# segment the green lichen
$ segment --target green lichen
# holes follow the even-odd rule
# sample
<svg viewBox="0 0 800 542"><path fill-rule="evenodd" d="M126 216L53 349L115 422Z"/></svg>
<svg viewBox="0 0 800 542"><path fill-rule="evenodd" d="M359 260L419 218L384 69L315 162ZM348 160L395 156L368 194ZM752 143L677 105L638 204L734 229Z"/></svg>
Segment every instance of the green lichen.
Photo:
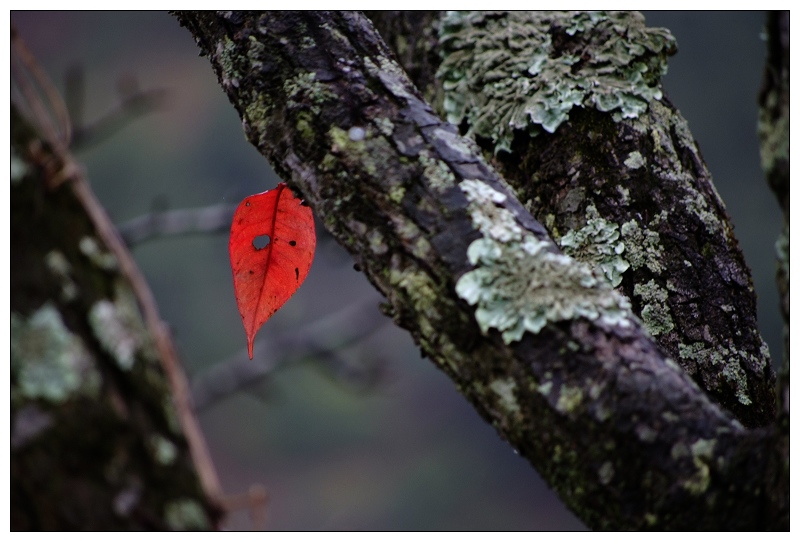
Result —
<svg viewBox="0 0 800 542"><path fill-rule="evenodd" d="M599 321L607 325L631 325L630 303L605 281L595 276L589 267L565 255L553 253L551 244L524 232L510 211L498 205L505 201L506 196L478 180L465 180L459 186L467 197L473 224L483 235L469 245L467 255L470 263L476 267L459 278L456 285L456 293L471 305L477 305L475 317L484 334L491 328L499 329L506 344L520 340L525 331L537 333L549 323L580 318Z"/></svg>
<svg viewBox="0 0 800 542"><path fill-rule="evenodd" d="M60 297L62 301L67 302L74 300L77 296L78 292L77 285L71 277L71 265L64 255L59 250L53 250L45 255L44 261L47 268L57 279L61 285L61 290Z"/></svg>
<svg viewBox="0 0 800 542"><path fill-rule="evenodd" d="M299 74L284 82L284 90L286 97L288 107L299 107L307 110L314 116L320 115L321 107L325 102L337 99L336 95L332 92L323 84L316 80L316 75L313 71Z"/></svg>
<svg viewBox="0 0 800 542"><path fill-rule="evenodd" d="M510 149L514 129L536 135L542 130L552 133L567 119L573 107L594 107L601 111L611 112L614 120L637 117L647 110L648 103L661 98L659 79L667 70L666 57L676 50L674 39L666 29L646 28L641 14L626 12L451 12L442 18L439 30L442 60L438 75L443 80L444 106L449 121L458 125L465 119L469 125L469 133L492 140L496 152Z"/></svg>
<svg viewBox="0 0 800 542"><path fill-rule="evenodd" d="M614 473L614 465L609 461L605 461L598 470L598 476L599 480L602 485L607 485L613 479Z"/></svg>
<svg viewBox="0 0 800 542"><path fill-rule="evenodd" d="M785 224L775 244L775 249L779 268L786 277L789 277L790 267L790 245L789 241L790 237L790 232L788 227Z"/></svg>
<svg viewBox="0 0 800 542"><path fill-rule="evenodd" d="M167 466L173 464L177 456L177 448L170 440L158 434L152 434L148 441L148 445L153 456L159 464Z"/></svg>
<svg viewBox="0 0 800 542"><path fill-rule="evenodd" d="M710 484L710 470L708 464L712 458L716 441L712 439L710 440L700 439L689 447L689 455L692 457L696 470L691 477L683 482L683 486L686 490L695 495L699 495L704 493Z"/></svg>
<svg viewBox="0 0 800 542"><path fill-rule="evenodd" d="M115 285L115 296L113 301L106 299L99 300L90 308L88 316L89 323L94 334L102 346L114 359L123 370L130 370L136 360L136 356L140 349L144 349L148 357L153 357L147 334L133 292L119 280Z"/></svg>
<svg viewBox="0 0 800 542"><path fill-rule="evenodd" d="M489 388L498 395L500 403L506 411L513 413L519 412L519 407L515 395L516 383L510 379L499 379L491 382Z"/></svg>
<svg viewBox="0 0 800 542"><path fill-rule="evenodd" d="M679 346L679 354L683 360L695 362L702 367L723 366L721 374L725 380L733 389L737 400L744 405L750 405L752 401L748 394L748 385L747 374L742 366L743 362L752 366L757 370L762 370L769 361L768 350L764 344L760 350L760 357L741 350L722 346L710 347L703 342L698 342L687 345L682 343Z"/></svg>
<svg viewBox="0 0 800 542"><path fill-rule="evenodd" d="M563 385L560 389L555 409L564 414L574 412L576 408L580 405L583 399L583 391L578 387Z"/></svg>
<svg viewBox="0 0 800 542"><path fill-rule="evenodd" d="M104 251L100 246L95 238L88 236L83 236L79 242L79 249L93 264L102 269L110 271L116 270L118 267L117 259L112 253Z"/></svg>
<svg viewBox="0 0 800 542"><path fill-rule="evenodd" d="M39 398L58 403L65 401L78 391L94 394L99 389L100 378L93 365L93 361L82 340L66 327L57 308L49 301L26 319L14 312L11 313L11 328L10 361L12 374L16 375L16 384L12 389L12 397L17 394L27 398Z"/></svg>
<svg viewBox="0 0 800 542"><path fill-rule="evenodd" d="M394 129L394 125L392 121L388 118L382 118L380 117L373 120L373 122L382 134L387 137L391 137L393 133Z"/></svg>
<svg viewBox="0 0 800 542"><path fill-rule="evenodd" d="M216 51L216 56L221 67L222 81L222 85L227 88L231 86L238 88L241 75L236 68L237 63L236 52L236 44L227 36L223 36L223 40L217 44Z"/></svg>
<svg viewBox="0 0 800 542"><path fill-rule="evenodd" d="M588 206L587 211L587 224L579 230L571 230L560 239L559 243L565 254L601 270L606 279L615 287L621 283L623 274L631 265L621 256L625 250L625 244L620 241L619 226L600 217L593 206Z"/></svg>
<svg viewBox="0 0 800 542"><path fill-rule="evenodd" d="M164 514L165 520L169 527L177 531L200 530L207 530L209 526L205 512L202 507L197 501L186 498L173 500L167 503L165 507Z"/></svg>
<svg viewBox="0 0 800 542"><path fill-rule="evenodd" d="M447 164L440 160L433 157L431 153L427 150L422 150L419 155L419 160L424 169L423 174L429 185L438 190L442 191L448 188L455 186L456 182L455 176Z"/></svg>
<svg viewBox="0 0 800 542"><path fill-rule="evenodd" d="M722 227L720 220L714 212L710 211L706 200L703 195L691 186L688 185L685 187L688 193L682 200L684 207L698 217L704 225L707 231L713 234L721 231Z"/></svg>
<svg viewBox="0 0 800 542"><path fill-rule="evenodd" d="M14 146L11 146L10 165L11 184L18 184L25 176L29 174L30 169L27 163L17 152Z"/></svg>
<svg viewBox="0 0 800 542"><path fill-rule="evenodd" d="M389 192L389 198L394 202L398 204L401 203L403 198L405 194L405 188L401 185L393 185Z"/></svg>
<svg viewBox="0 0 800 542"><path fill-rule="evenodd" d="M641 154L637 151L632 151L623 163L631 169L637 169L645 165L645 161Z"/></svg>
<svg viewBox="0 0 800 542"><path fill-rule="evenodd" d="M664 268L661 262L663 258L660 237L658 232L642 227L633 219L621 225L620 232L626 247L626 259L634 270L638 269L645 266L652 272L658 274L662 272Z"/></svg>
<svg viewBox="0 0 800 542"><path fill-rule="evenodd" d="M645 284L635 284L633 294L642 298L643 307L641 313L642 320L645 326L652 335L656 336L670 332L674 327L669 308L666 302L669 295L667 291L656 283L654 279Z"/></svg>

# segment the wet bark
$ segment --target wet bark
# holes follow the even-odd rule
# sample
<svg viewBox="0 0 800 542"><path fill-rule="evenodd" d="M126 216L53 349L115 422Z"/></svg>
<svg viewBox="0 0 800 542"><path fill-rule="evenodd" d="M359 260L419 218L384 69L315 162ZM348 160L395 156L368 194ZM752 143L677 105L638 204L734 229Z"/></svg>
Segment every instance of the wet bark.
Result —
<svg viewBox="0 0 800 542"><path fill-rule="evenodd" d="M485 322L455 286L481 262L486 272L497 272L476 255L476 241L492 242L500 254L507 250L532 266L527 278L510 268L510 289L542 278L546 264L556 262L565 276L582 276L584 266L563 258L544 227L520 201L523 187L499 176L472 142L459 137L457 128L439 119L400 67L367 18L355 13L185 13L176 16L192 33L242 120L245 134L291 187L302 195L387 301L386 310L400 326L408 329L425 354L456 383L459 390L519 453L526 457L568 505L589 527L609 529L772 529L788 527L788 509L772 507L771 494L788 495L788 477L765 475L777 462L775 428L748 429L722 408L675 363L607 287L592 280L574 290L574 299L564 301L564 311L535 332L528 329L518 341ZM693 155L685 150L662 167L688 167L696 189L718 221L724 214ZM730 260L737 271L724 282L748 288L726 228L719 225L725 270ZM763 418L737 414L751 426L769 421L768 389L763 393L753 393ZM621 145L631 134L603 119L587 118ZM603 312L609 302L621 311L619 319ZM554 155L550 168L563 168ZM615 174L606 162L602 171ZM567 137L562 145L577 144Z"/></svg>

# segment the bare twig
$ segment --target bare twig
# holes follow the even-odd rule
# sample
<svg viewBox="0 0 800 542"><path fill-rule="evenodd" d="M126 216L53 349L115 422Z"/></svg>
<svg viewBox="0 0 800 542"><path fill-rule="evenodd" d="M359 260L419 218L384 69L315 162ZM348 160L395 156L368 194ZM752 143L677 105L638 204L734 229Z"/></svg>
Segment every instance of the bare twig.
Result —
<svg viewBox="0 0 800 542"><path fill-rule="evenodd" d="M337 380L364 376L349 363L344 361L338 352L368 336L389 321L377 315L373 299L359 301L289 333L281 333L259 340L256 351L270 352L269 357L250 360L246 348L193 378L192 393L196 410L201 410L231 394L253 385L274 373L278 368L303 359L312 359L332 373ZM374 379L367 374L366 380Z"/></svg>
<svg viewBox="0 0 800 542"><path fill-rule="evenodd" d="M202 233L203 234L228 232L237 205L219 204L200 208L154 212L138 217L117 226L119 232L123 240L129 247L149 240L156 237L172 236Z"/></svg>

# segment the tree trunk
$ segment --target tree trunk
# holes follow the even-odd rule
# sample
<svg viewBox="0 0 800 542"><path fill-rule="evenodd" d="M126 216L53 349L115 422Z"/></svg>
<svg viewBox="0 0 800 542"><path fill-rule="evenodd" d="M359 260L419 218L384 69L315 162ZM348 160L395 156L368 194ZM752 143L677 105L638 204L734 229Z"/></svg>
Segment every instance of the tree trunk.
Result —
<svg viewBox="0 0 800 542"><path fill-rule="evenodd" d="M162 331L155 331L140 308L144 302L130 276L131 255L118 252L108 242L107 221L75 164L53 141L45 142L11 104L11 210L11 510L11 530L132 530L205 529L215 526L221 512L215 501L213 471L210 485L197 474L205 465L196 450L197 426L186 426L180 406L173 405L182 376L162 371L164 348L170 339Z"/></svg>
<svg viewBox="0 0 800 542"><path fill-rule="evenodd" d="M530 462L589 527L609 529L762 529L788 528L788 426L775 426L774 377L755 325L752 285L723 208L685 124L670 105L659 101L658 77L673 46L668 32L648 30L634 15L454 16L441 22L439 34L418 32L423 41L398 52L423 51L416 73L429 96L441 95L444 110L493 154L504 179L485 161L480 148L432 111L365 16L352 13L245 13L178 13L211 62L221 84L243 120L245 134L294 190L299 191L388 302L386 310L504 438ZM525 51L534 62L523 69L536 78L517 89L508 69L519 69L510 51ZM442 56L443 93L432 78L437 50ZM582 252L596 267L563 255L547 229L577 258ZM508 30L502 48L491 41L500 24ZM529 90L534 99L520 106L513 98Z"/></svg>

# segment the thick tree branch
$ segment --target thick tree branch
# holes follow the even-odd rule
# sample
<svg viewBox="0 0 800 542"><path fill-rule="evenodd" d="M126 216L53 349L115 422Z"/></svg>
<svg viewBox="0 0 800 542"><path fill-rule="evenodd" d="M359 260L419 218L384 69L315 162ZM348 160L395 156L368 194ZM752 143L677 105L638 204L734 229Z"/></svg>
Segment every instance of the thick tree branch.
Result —
<svg viewBox="0 0 800 542"><path fill-rule="evenodd" d="M508 186L454 127L440 120L423 100L365 17L349 13L300 13L244 14L180 13L177 18L190 29L243 120L246 135L291 186L301 192L335 238L350 251L371 282L387 297L393 320L410 331L425 353L452 378L463 395L523 455L586 523L595 528L634 528L753 529L781 525L764 513L764 481L771 441L770 430L747 430L706 396L685 373L665 356L629 310L626 300L581 264L560 254L545 230L519 202Z"/></svg>
<svg viewBox="0 0 800 542"><path fill-rule="evenodd" d="M400 17L410 28L411 50L416 35L427 54L411 58L400 55L412 68L409 74L425 74L438 70L437 85L422 77L429 96L444 94L442 113L475 137L527 207L547 228L566 253L597 268L632 301L633 309L663 349L718 401L747 426L765 425L775 420L775 379L768 351L757 328L755 295L750 274L733 233L733 228L686 122L668 100L649 98L661 93L658 77L675 42L665 29L646 29L639 14L519 13L432 14ZM395 13L371 13L385 39L398 46L408 39L396 35ZM579 107L548 94L550 88L539 80L555 86L560 95L578 94ZM528 58L541 57L536 77L530 76ZM425 35L416 24L431 25L439 31ZM498 54L513 40L513 55ZM628 28L624 40L615 28ZM516 122L516 130L497 128ZM647 108L634 116L631 108ZM597 88L614 91L603 95ZM593 88L587 81L601 83ZM648 66L644 71L631 67Z"/></svg>

